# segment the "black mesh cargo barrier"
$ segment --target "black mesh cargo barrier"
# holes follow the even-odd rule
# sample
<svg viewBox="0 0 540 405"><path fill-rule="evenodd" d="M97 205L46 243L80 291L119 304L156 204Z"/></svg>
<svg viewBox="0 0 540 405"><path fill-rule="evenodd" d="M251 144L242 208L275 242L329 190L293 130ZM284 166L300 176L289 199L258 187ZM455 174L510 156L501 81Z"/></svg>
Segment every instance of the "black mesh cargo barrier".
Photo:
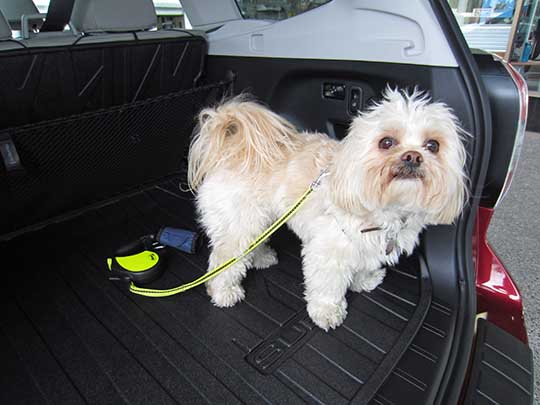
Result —
<svg viewBox="0 0 540 405"><path fill-rule="evenodd" d="M70 211L111 198L118 194L147 185L181 170L181 162L195 124L194 116L202 107L222 97L230 82L220 82L214 84L94 112L4 130L0 132L0 143L3 161L0 176L0 235L6 236L18 230ZM20 160L20 165L16 164L15 150Z"/></svg>

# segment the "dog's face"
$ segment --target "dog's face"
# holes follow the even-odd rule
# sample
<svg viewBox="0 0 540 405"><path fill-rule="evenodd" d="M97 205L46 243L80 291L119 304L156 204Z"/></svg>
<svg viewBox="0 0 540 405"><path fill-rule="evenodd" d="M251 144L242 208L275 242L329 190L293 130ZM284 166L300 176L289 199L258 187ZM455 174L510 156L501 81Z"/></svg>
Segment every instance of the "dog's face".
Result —
<svg viewBox="0 0 540 405"><path fill-rule="evenodd" d="M461 213L466 193L464 169L466 155L456 118L448 107L441 103L431 103L426 94L415 91L411 96L392 89L386 89L383 101L353 121L348 135L342 143L335 164L333 180L333 193L337 203L349 211L361 210L396 209L425 213L427 223L451 223Z"/></svg>

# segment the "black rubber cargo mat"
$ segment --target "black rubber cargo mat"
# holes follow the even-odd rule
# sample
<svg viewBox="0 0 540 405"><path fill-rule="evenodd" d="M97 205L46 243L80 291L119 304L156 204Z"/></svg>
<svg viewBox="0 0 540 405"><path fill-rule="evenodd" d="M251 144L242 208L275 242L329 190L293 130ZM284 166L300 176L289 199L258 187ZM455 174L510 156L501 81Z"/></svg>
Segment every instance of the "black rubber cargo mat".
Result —
<svg viewBox="0 0 540 405"><path fill-rule="evenodd" d="M367 402L371 400L411 341L429 305L429 293L420 277L419 258L414 256L401 262L397 268L389 269L385 282L372 293L348 294L349 314L344 324L328 334L313 326L305 311L298 240L288 231L280 232L271 242L278 252L279 264L267 270L251 270L245 282L246 300L230 309L219 309L211 305L203 286L173 297L155 299L131 295L123 285L108 280L105 259L115 248L137 237L154 231L161 225L195 228L192 202L178 190L176 182L171 181L63 223L18 238L0 246L3 257L12 264L1 273L5 276L0 333L0 403L174 403L329 403ZM169 254L166 274L153 286L166 287L192 280L205 272L207 254L206 250L197 255ZM403 370L392 378L415 381ZM374 403L390 403L378 394ZM416 345L417 354L423 349Z"/></svg>

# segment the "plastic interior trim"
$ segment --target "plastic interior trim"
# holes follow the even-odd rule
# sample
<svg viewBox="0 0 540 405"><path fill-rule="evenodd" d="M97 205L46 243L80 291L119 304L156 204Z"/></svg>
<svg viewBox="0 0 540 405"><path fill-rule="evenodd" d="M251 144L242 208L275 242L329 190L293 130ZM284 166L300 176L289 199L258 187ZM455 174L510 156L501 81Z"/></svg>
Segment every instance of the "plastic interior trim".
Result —
<svg viewBox="0 0 540 405"><path fill-rule="evenodd" d="M284 20L271 22L267 21L238 19L224 23L222 27L209 33L209 55L313 59L364 61L415 64L419 65L456 67L457 63L440 26L427 1L407 2L398 2L390 0L335 0L314 9ZM215 22L225 19L215 15Z"/></svg>
<svg viewBox="0 0 540 405"><path fill-rule="evenodd" d="M472 258L473 229L479 203L479 198L472 198L469 205L465 210L456 226L456 248L457 270L459 274L460 298L458 318L447 370L443 377L438 395L436 399L437 403L456 403L460 395L471 354L473 342L476 307L476 290L474 274L474 266ZM491 148L492 123L489 99L482 82L480 73L451 9L446 0L431 0L430 2L442 28L459 64L459 69L466 85L473 110L474 125L471 132L474 136L474 142L470 158L470 164L471 196L480 195L486 176Z"/></svg>

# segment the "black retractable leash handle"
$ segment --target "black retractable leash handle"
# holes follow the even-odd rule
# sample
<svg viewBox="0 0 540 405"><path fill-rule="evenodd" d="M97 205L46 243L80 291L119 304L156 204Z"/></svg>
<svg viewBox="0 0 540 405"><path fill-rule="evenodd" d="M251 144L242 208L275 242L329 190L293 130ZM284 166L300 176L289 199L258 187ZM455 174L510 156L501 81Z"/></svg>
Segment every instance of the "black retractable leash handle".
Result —
<svg viewBox="0 0 540 405"><path fill-rule="evenodd" d="M167 227L162 227L156 235L146 235L119 248L115 253L113 257L107 259L107 263L108 267L111 272L109 279L132 282L138 284L146 284L157 279L163 274L164 268L164 258L158 251L167 246L186 253L195 253L202 243L202 239L198 233L182 229Z"/></svg>

